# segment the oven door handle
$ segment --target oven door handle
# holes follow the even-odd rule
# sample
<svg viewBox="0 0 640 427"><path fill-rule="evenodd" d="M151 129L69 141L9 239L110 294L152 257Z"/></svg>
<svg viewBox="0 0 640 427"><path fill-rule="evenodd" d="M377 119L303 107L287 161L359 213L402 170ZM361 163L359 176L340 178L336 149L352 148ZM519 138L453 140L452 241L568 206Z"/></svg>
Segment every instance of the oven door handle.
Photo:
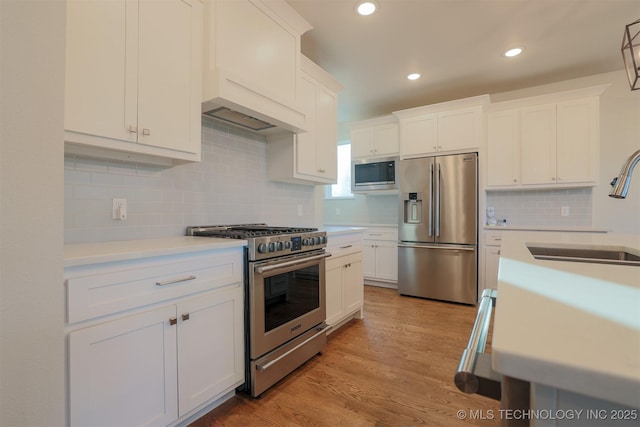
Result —
<svg viewBox="0 0 640 427"><path fill-rule="evenodd" d="M324 254L288 261L272 265L268 265L255 267L255 271L259 274L289 267L297 265L306 263L312 261L323 259L331 256L331 253L324 253Z"/></svg>
<svg viewBox="0 0 640 427"><path fill-rule="evenodd" d="M302 347L319 336L325 333L328 326L325 322L316 327L316 333L301 343L297 345L283 354L263 365L256 365L256 369L261 372L263 372L281 360Z"/></svg>

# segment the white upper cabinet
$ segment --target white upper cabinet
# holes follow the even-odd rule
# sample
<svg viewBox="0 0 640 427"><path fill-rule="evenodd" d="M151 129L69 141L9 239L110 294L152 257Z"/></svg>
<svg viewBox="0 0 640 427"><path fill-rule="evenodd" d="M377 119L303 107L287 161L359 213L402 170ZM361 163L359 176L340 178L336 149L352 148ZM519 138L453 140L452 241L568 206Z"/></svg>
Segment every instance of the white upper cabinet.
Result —
<svg viewBox="0 0 640 427"><path fill-rule="evenodd" d="M202 113L224 107L259 119L291 132L306 131L306 119L302 106L298 104L301 60L300 45L300 36L312 28L285 0L205 0L205 36L203 96Z"/></svg>
<svg viewBox="0 0 640 427"><path fill-rule="evenodd" d="M67 5L67 31L65 109L65 136L67 151L92 155L164 164L172 164L171 159L200 161L201 134L200 130L202 37L202 1L163 0L154 2L130 0L94 1L71 0Z"/></svg>
<svg viewBox="0 0 640 427"><path fill-rule="evenodd" d="M350 138L352 155L352 159L358 159L397 156L399 153L399 133L397 119L392 115L382 117L356 122L350 124Z"/></svg>
<svg viewBox="0 0 640 427"><path fill-rule="evenodd" d="M588 184L595 185L597 181L598 129L598 96L523 109L521 113L522 173L523 184L554 184L558 185L575 184Z"/></svg>
<svg viewBox="0 0 640 427"><path fill-rule="evenodd" d="M420 157L437 153L444 154L478 150L483 140L483 115L484 107L489 101L488 95L475 97L394 112L399 119L400 137L400 158Z"/></svg>
<svg viewBox="0 0 640 427"><path fill-rule="evenodd" d="M556 108L557 122L556 126L557 146L556 156L557 162L557 181L560 185L564 182L597 182L598 173L599 129L599 98L591 96L591 98L558 103Z"/></svg>
<svg viewBox="0 0 640 427"><path fill-rule="evenodd" d="M520 185L520 163L519 124L519 110L506 110L508 111L492 112L488 114L487 167L487 184L490 186L499 186L508 187Z"/></svg>
<svg viewBox="0 0 640 427"><path fill-rule="evenodd" d="M329 74L307 58L302 56L302 70L299 88L299 103L305 113L308 132L295 134L289 133L281 133L268 136L267 150L268 160L268 175L270 180L308 184L328 184L335 183L337 179L337 94L343 87Z"/></svg>
<svg viewBox="0 0 640 427"><path fill-rule="evenodd" d="M487 185L492 188L534 187L539 188L593 186L597 184L598 171L599 119L599 96L607 86L596 87L494 104L488 116L487 153Z"/></svg>
<svg viewBox="0 0 640 427"><path fill-rule="evenodd" d="M544 105L521 109L521 149L523 162L522 167L522 184L552 184L556 182L556 128L555 105Z"/></svg>

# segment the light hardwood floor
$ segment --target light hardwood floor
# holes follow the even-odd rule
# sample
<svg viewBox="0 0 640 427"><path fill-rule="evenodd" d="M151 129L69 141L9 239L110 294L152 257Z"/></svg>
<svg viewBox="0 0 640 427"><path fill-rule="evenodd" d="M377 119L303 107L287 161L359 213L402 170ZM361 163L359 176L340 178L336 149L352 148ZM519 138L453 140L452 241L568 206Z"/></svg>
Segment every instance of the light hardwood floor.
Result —
<svg viewBox="0 0 640 427"><path fill-rule="evenodd" d="M499 426L499 402L481 396L464 394L454 386L453 377L462 351L466 345L476 314L475 307L400 296L395 290L365 286L364 320L353 320L329 336L325 350L256 399L243 394L239 394L192 424L192 427L215 426L437 426ZM459 419L457 411L464 411L466 419Z"/></svg>

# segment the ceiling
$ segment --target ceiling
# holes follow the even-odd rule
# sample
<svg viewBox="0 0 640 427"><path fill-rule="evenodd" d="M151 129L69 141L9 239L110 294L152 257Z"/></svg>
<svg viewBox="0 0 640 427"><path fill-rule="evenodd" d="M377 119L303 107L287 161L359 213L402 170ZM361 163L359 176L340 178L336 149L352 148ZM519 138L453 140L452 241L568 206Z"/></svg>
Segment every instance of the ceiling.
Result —
<svg viewBox="0 0 640 427"><path fill-rule="evenodd" d="M358 16L355 11L356 0L287 0L290 5L315 28L302 35L302 52L336 78L345 88L339 93L338 122L343 123L388 114L398 110L481 94L502 92L622 69L623 63L620 51L624 26L640 18L640 0L378 0L379 10L369 17ZM501 53L513 46L524 46L524 53L514 58L503 57ZM423 77L416 81L407 81L406 76L413 72L419 72Z"/></svg>

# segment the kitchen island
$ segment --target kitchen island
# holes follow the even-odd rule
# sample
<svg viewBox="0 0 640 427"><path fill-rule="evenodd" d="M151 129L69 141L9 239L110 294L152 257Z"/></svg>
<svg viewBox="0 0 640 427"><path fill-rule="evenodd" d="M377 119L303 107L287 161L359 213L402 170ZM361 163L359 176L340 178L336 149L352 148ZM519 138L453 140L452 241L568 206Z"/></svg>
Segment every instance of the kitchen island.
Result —
<svg viewBox="0 0 640 427"><path fill-rule="evenodd" d="M533 425L616 425L637 424L640 417L640 303L640 266L535 259L527 246L623 249L640 256L640 236L611 234L520 232L506 234L502 243L498 282L498 295L492 345L492 368L504 376L531 382L531 410L563 411L593 410L601 412L582 413L580 419L562 420L556 418L532 419Z"/></svg>

